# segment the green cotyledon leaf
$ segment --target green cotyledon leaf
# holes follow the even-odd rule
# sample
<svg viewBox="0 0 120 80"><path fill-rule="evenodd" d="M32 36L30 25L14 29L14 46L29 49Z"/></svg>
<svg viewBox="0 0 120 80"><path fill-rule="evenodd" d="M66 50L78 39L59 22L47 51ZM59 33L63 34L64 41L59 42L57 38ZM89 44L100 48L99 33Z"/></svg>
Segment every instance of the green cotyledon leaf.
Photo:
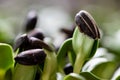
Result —
<svg viewBox="0 0 120 80"><path fill-rule="evenodd" d="M12 80L34 80L35 78L37 67L36 65L31 65L27 66L29 65L24 65L17 63L15 67Z"/></svg>
<svg viewBox="0 0 120 80"><path fill-rule="evenodd" d="M117 69L116 70L113 75L111 79L112 80L120 80L120 67Z"/></svg>
<svg viewBox="0 0 120 80"><path fill-rule="evenodd" d="M5 43L0 43L0 57L1 55L0 62L0 80L4 80L6 72L8 71L6 70L12 69L14 65L13 53L12 49L10 45Z"/></svg>
<svg viewBox="0 0 120 80"><path fill-rule="evenodd" d="M82 76L87 80L101 80L101 79L90 72L81 72L80 75Z"/></svg>
<svg viewBox="0 0 120 80"><path fill-rule="evenodd" d="M95 46L93 46L95 41L95 40L85 35L79 31L78 27L77 26L74 32L73 37L72 43L73 47L73 48L76 54L86 55L84 56L88 57L91 52L93 47ZM94 48L94 50L95 50L95 49Z"/></svg>
<svg viewBox="0 0 120 80"><path fill-rule="evenodd" d="M57 75L56 77L57 69L57 60L56 56L57 58L55 51L50 51L46 49L44 49L44 50L46 54L46 58L44 63L43 72L42 72L40 80L56 80L57 78L56 79Z"/></svg>
<svg viewBox="0 0 120 80"><path fill-rule="evenodd" d="M76 56L76 60L74 66L73 72L77 73L81 73L80 72L84 63L87 59L92 57L95 53L98 46L98 41L100 37L100 33L97 25L94 19L87 11L83 10L82 10L78 12L75 17L75 21L77 26L73 34L73 40L72 42L73 48L75 52L77 57Z"/></svg>
<svg viewBox="0 0 120 80"><path fill-rule="evenodd" d="M75 73L71 73L65 76L64 79L65 80L103 80L101 79L90 72L82 72L79 74Z"/></svg>
<svg viewBox="0 0 120 80"><path fill-rule="evenodd" d="M85 71L90 72L99 77L103 79L107 79L107 80L111 79L112 76L114 72L117 67L117 63L116 63L113 61L111 61L105 58L105 57L102 57L98 58L94 58L87 62L83 67L82 73L83 72L87 72Z"/></svg>
<svg viewBox="0 0 120 80"><path fill-rule="evenodd" d="M115 63L111 61L110 63L110 61L108 62L102 63L96 66L91 72L97 76L102 78L105 79L109 79L107 80L111 79L111 78L113 74L116 69L117 66L116 63Z"/></svg>
<svg viewBox="0 0 120 80"><path fill-rule="evenodd" d="M95 53L98 46L98 39L96 39L96 40L89 37L80 32L77 27L76 27L75 31L73 35L72 46L73 44L73 49L76 54L76 59L74 67L74 71L78 73L79 73L81 69L80 69L85 61L89 58L91 58Z"/></svg>
<svg viewBox="0 0 120 80"><path fill-rule="evenodd" d="M73 52L72 42L72 38L69 39L65 40L61 47L60 48L57 54L57 62L59 63L58 66L59 71L64 72L62 70L64 67L66 63L66 55L68 55L69 59L73 66L75 61L76 55L74 51Z"/></svg>
<svg viewBox="0 0 120 80"><path fill-rule="evenodd" d="M64 79L65 80L86 80L84 77L76 73L70 73L70 74L65 76Z"/></svg>

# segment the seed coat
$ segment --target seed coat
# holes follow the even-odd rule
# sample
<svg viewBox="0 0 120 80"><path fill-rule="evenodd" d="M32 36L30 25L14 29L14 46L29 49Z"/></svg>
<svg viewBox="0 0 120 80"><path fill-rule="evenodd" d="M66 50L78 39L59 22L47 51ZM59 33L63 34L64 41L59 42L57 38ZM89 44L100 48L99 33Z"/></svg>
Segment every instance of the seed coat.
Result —
<svg viewBox="0 0 120 80"><path fill-rule="evenodd" d="M19 63L20 64L27 65L31 65L42 64L44 62L46 55L42 49L30 49L32 50L27 50L20 53L15 57L15 61Z"/></svg>
<svg viewBox="0 0 120 80"><path fill-rule="evenodd" d="M96 39L100 38L100 33L97 26L95 21L91 15L87 12L83 10L82 10L76 14L75 18L76 24L77 24L80 31L85 34L94 39Z"/></svg>

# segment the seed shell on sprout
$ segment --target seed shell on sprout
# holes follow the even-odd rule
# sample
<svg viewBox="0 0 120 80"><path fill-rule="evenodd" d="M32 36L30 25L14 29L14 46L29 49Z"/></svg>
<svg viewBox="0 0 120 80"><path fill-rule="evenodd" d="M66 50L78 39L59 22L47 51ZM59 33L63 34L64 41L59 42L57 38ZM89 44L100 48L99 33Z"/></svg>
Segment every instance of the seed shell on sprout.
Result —
<svg viewBox="0 0 120 80"><path fill-rule="evenodd" d="M38 30L33 30L28 33L28 37L34 37L39 39L42 40L44 39L44 35L42 31Z"/></svg>
<svg viewBox="0 0 120 80"><path fill-rule="evenodd" d="M15 57L15 61L19 63L19 64L26 65L33 65L42 64L44 61L46 57L46 56L45 52L41 49L30 49L32 50L27 50L20 53Z"/></svg>
<svg viewBox="0 0 120 80"><path fill-rule="evenodd" d="M27 34L22 34L24 35L20 35L15 41L14 46L14 51L18 50L17 49L22 47L23 45L28 44L29 40L27 36Z"/></svg>
<svg viewBox="0 0 120 80"><path fill-rule="evenodd" d="M29 37L25 34L23 35L21 35L16 41L14 47L14 51L16 51L19 47L19 52L31 49L36 49L36 48L40 49L44 48L50 51L53 51L51 47L41 40L37 38L33 37Z"/></svg>
<svg viewBox="0 0 120 80"><path fill-rule="evenodd" d="M46 49L50 51L53 51L51 47L41 40L37 38L33 37L30 37L30 41L32 48L42 48Z"/></svg>
<svg viewBox="0 0 120 80"><path fill-rule="evenodd" d="M96 39L100 38L100 34L96 23L92 16L86 11L82 10L76 14L75 18L76 24L77 24L80 31L85 34L94 39Z"/></svg>

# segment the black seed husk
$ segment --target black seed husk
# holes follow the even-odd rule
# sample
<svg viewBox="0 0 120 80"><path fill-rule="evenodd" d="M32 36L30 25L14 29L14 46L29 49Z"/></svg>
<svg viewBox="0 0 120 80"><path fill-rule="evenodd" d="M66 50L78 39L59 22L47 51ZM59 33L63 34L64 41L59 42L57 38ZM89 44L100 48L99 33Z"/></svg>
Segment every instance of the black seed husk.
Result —
<svg viewBox="0 0 120 80"><path fill-rule="evenodd" d="M26 65L31 65L42 64L44 62L46 55L42 49L30 49L32 50L27 50L20 53L15 57L15 61L19 63L19 64Z"/></svg>
<svg viewBox="0 0 120 80"><path fill-rule="evenodd" d="M37 38L41 40L45 39L44 38L43 32L38 30L32 30L32 31L28 33L28 37L33 37Z"/></svg>
<svg viewBox="0 0 120 80"><path fill-rule="evenodd" d="M31 31L31 30L35 29L37 23L38 17L36 11L33 11L33 10L29 12L27 16L27 20L26 20L24 28L25 32Z"/></svg>
<svg viewBox="0 0 120 80"><path fill-rule="evenodd" d="M73 68L71 64L69 63L65 65L64 70L65 74L68 74L73 72Z"/></svg>
<svg viewBox="0 0 120 80"><path fill-rule="evenodd" d="M76 14L75 18L76 24L77 24L80 31L85 34L94 39L96 39L100 38L100 34L97 26L95 21L91 15L87 12L83 10L82 10Z"/></svg>
<svg viewBox="0 0 120 80"><path fill-rule="evenodd" d="M32 49L33 48L44 48L50 51L53 51L51 47L41 40L34 37L30 37L30 41Z"/></svg>
<svg viewBox="0 0 120 80"><path fill-rule="evenodd" d="M21 35L16 39L13 47L14 47L14 51L16 51L19 47L20 51L19 49L20 52L28 43L29 45L29 39L27 35L28 34L25 34Z"/></svg>

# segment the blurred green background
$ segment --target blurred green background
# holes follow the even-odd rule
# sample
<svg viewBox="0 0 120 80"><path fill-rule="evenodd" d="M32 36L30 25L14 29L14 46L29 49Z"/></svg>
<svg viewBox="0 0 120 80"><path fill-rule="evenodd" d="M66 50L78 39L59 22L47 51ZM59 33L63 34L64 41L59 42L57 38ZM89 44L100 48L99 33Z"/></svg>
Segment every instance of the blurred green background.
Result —
<svg viewBox="0 0 120 80"><path fill-rule="evenodd" d="M54 41L53 41L55 45L59 45L63 42L65 35L63 34L61 34L60 29L62 28L66 28L71 29L71 25L75 24L74 19L75 14L81 10L85 10L87 11L93 16L97 23L101 31L102 36L101 37L100 46L108 48L108 50L109 50L118 54L119 54L120 50L120 8L120 1L118 0L0 0L0 42L4 42L8 43L12 45L14 41L13 41L16 36L23 31L22 30L27 15L30 10L36 10L39 16L39 20L37 24L38 29L42 29L45 34L52 37Z"/></svg>

